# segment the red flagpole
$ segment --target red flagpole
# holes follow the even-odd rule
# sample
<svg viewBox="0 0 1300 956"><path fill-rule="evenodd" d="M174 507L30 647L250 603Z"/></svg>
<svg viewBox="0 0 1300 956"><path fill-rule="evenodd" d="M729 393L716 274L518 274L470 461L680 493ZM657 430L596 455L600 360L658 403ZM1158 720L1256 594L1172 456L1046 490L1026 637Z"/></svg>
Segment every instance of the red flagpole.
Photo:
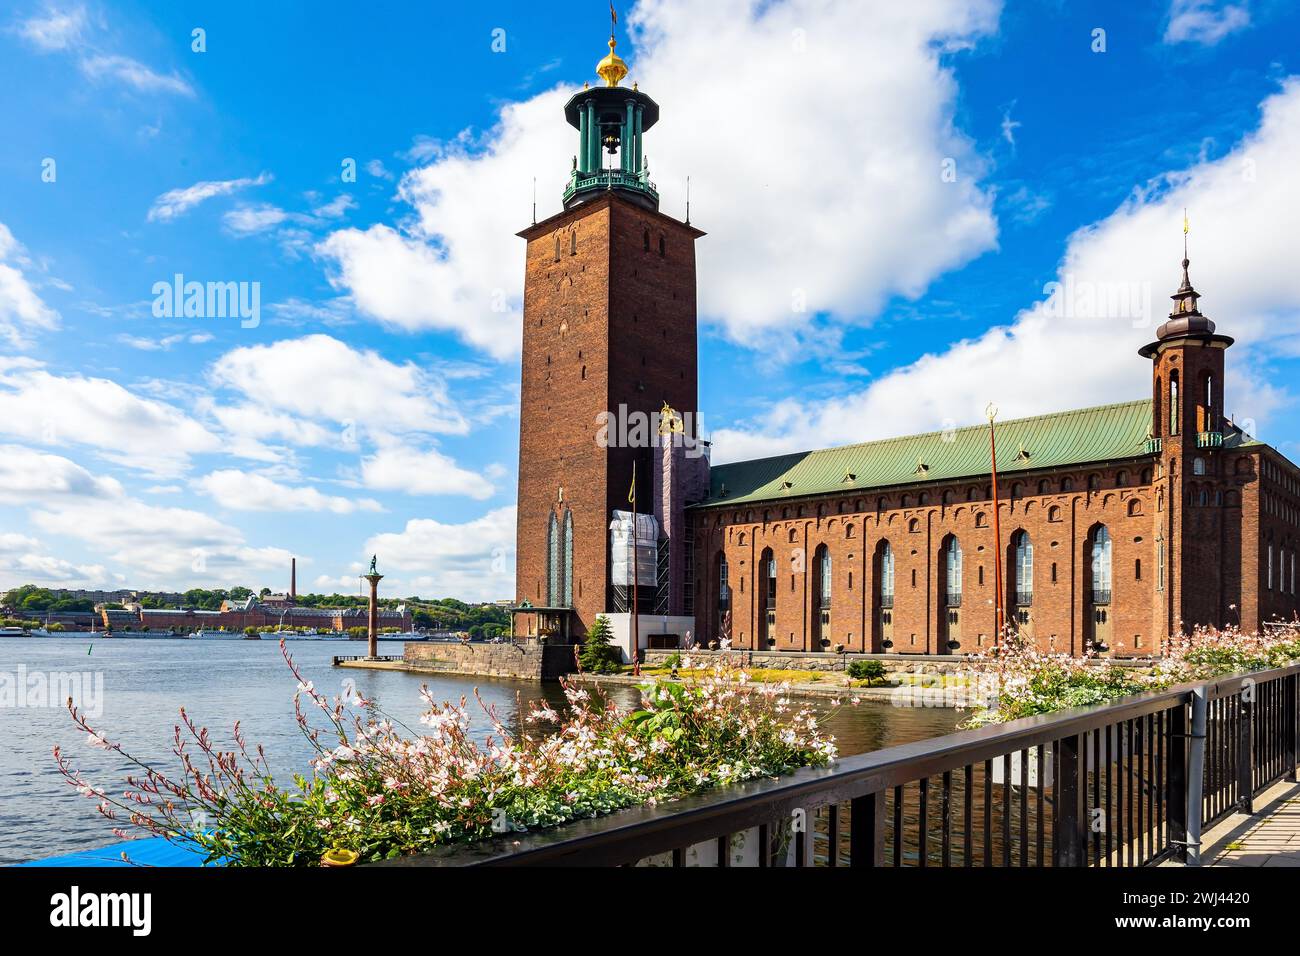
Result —
<svg viewBox="0 0 1300 956"><path fill-rule="evenodd" d="M995 429L994 422L997 412L996 406L991 403L986 409L990 427L991 472L992 476L992 501L995 542L995 626L994 637L995 645L999 644L1004 620L1003 602L1004 598L1002 558L998 496Z"/></svg>

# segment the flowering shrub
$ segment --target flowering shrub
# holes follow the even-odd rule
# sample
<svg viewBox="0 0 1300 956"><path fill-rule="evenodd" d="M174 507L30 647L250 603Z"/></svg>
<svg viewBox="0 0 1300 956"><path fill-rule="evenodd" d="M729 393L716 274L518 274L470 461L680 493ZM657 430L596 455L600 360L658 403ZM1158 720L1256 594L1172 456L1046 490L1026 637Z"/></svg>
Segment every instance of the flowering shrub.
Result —
<svg viewBox="0 0 1300 956"><path fill-rule="evenodd" d="M1292 625L1263 635L1245 634L1236 628L1218 629L1197 628L1191 636L1182 635L1169 643L1164 657L1149 669L1122 665L1109 659L1043 653L1011 632L998 646L976 659L976 667L993 678L990 701L962 724L969 728L1080 706L1097 704L1144 691L1162 690L1180 683L1210 679L1216 676L1279 667L1300 660L1300 625Z"/></svg>
<svg viewBox="0 0 1300 956"><path fill-rule="evenodd" d="M120 796L89 786L58 747L54 753L62 774L84 795L94 800L119 837L154 835L202 849L208 862L253 866L318 865L328 850L352 850L364 863L416 852L441 844L477 840L496 833L552 826L638 804L653 803L716 786L830 762L837 750L809 710L790 704L783 686L750 684L743 670L694 668L688 683L644 684L642 709L628 713L570 683L564 689L569 706L564 715L536 704L526 720L556 724L557 730L540 738L514 737L484 703L494 731L483 743L472 739L466 701L438 704L424 687L426 734L409 740L367 700L328 700L303 679L281 642L282 652L299 683L295 701L297 723L315 749L311 776L296 775L290 788L273 781L262 747L251 748L235 724L235 751L221 751L184 710L174 732L173 751L180 760L180 773L170 776L103 738L69 702L72 717L92 745L113 751L136 767ZM366 718L347 711L347 704L368 708Z"/></svg>

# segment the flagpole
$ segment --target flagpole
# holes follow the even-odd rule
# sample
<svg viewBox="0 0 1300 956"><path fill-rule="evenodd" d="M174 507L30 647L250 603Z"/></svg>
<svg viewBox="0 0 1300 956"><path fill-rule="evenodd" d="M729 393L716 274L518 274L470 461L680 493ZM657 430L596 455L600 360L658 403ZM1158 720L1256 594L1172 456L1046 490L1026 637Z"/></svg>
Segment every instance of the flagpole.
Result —
<svg viewBox="0 0 1300 956"><path fill-rule="evenodd" d="M640 676L639 665L639 620L638 603L639 581L639 552L636 489L636 463L634 457L632 471L632 483L629 496L632 507L632 580L631 652L633 676Z"/></svg>
<svg viewBox="0 0 1300 956"><path fill-rule="evenodd" d="M990 429L991 471L992 477L992 501L995 541L995 622L994 639L995 645L999 644L1004 620L1003 602L1004 598L1002 558L998 497L995 430L994 423L998 410L991 402L986 408Z"/></svg>

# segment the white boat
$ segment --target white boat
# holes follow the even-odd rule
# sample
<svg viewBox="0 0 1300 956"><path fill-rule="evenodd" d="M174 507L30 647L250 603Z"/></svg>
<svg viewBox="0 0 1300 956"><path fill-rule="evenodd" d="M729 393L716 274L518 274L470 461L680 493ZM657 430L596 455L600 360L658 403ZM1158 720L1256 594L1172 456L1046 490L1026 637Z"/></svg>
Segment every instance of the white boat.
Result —
<svg viewBox="0 0 1300 956"><path fill-rule="evenodd" d="M228 641L243 640L245 636L242 631L213 631L204 629L200 629L190 634L190 638L200 640L224 640Z"/></svg>
<svg viewBox="0 0 1300 956"><path fill-rule="evenodd" d="M0 627L0 637L25 637L28 633L26 629L16 626Z"/></svg>

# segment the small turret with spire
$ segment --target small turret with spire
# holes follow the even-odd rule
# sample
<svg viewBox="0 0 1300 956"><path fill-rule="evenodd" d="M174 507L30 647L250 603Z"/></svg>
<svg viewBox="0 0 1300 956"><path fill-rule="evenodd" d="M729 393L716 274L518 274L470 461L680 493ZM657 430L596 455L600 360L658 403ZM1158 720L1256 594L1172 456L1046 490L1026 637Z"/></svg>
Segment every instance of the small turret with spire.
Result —
<svg viewBox="0 0 1300 956"><path fill-rule="evenodd" d="M1233 340L1226 336L1216 335L1216 324L1199 310L1200 295L1193 286L1189 274L1190 261L1187 246L1188 222L1185 212L1184 221L1184 256L1181 262L1182 276L1179 288L1171 296L1174 305L1167 321L1157 329L1157 341L1144 347L1140 352L1146 358L1154 357L1161 344L1175 339L1190 338L1216 339L1229 346Z"/></svg>

